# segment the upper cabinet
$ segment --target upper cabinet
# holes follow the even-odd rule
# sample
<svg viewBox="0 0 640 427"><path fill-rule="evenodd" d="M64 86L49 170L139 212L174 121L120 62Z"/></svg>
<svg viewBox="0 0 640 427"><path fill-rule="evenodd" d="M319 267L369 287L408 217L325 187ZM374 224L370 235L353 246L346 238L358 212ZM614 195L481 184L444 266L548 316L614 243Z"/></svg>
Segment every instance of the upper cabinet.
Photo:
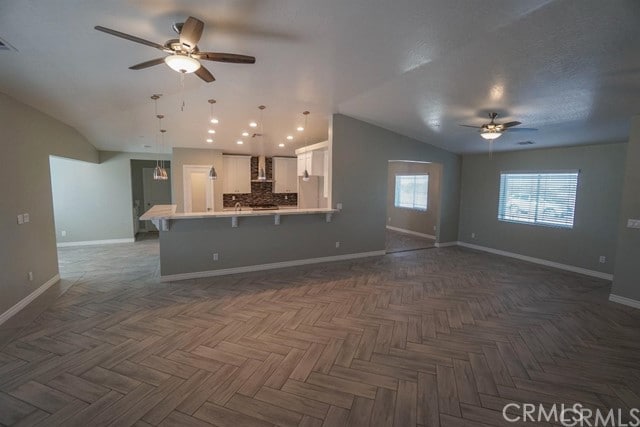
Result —
<svg viewBox="0 0 640 427"><path fill-rule="evenodd" d="M302 176L306 168L309 175L316 176L323 176L325 172L324 169L324 152L327 150L311 150L313 151L308 151L298 154L297 167L297 176Z"/></svg>
<svg viewBox="0 0 640 427"><path fill-rule="evenodd" d="M223 193L227 194L232 193L251 193L251 156L235 155L223 155Z"/></svg>
<svg viewBox="0 0 640 427"><path fill-rule="evenodd" d="M297 178L296 174L297 162L297 158L273 157L273 176L274 178L273 193L297 193Z"/></svg>

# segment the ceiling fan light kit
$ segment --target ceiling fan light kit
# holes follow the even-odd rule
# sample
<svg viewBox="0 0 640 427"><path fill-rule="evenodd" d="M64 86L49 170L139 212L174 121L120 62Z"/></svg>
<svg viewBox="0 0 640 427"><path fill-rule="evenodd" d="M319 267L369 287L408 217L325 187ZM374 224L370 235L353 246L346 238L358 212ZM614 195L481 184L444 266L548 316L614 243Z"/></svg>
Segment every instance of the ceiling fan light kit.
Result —
<svg viewBox="0 0 640 427"><path fill-rule="evenodd" d="M502 132L492 131L482 131L480 134L480 136L486 140L494 140L498 138L502 135Z"/></svg>
<svg viewBox="0 0 640 427"><path fill-rule="evenodd" d="M170 55L164 58L164 62L172 69L178 72L185 74L192 73L198 70L201 66L200 62L190 56L176 53L177 54Z"/></svg>

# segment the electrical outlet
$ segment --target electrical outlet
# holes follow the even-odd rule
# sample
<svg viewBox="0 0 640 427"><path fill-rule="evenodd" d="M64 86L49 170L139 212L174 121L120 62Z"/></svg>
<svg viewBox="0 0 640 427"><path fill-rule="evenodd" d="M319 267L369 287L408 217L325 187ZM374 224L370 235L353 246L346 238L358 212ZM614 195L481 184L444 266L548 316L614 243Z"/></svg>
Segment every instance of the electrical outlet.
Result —
<svg viewBox="0 0 640 427"><path fill-rule="evenodd" d="M61 236L63 237L67 236L67 232L66 230L62 230L61 232Z"/></svg>
<svg viewBox="0 0 640 427"><path fill-rule="evenodd" d="M214 253L213 256L213 261L217 261L219 260L219 256L218 253Z"/></svg>
<svg viewBox="0 0 640 427"><path fill-rule="evenodd" d="M23 215L23 219L24 223L29 223L30 221L30 214L28 213L24 213Z"/></svg>
<svg viewBox="0 0 640 427"><path fill-rule="evenodd" d="M22 214L18 214L20 215L17 215L17 223L18 225L22 225L24 222L24 218Z"/></svg>
<svg viewBox="0 0 640 427"><path fill-rule="evenodd" d="M284 198L284 200L288 200L288 195L285 195Z"/></svg>
<svg viewBox="0 0 640 427"><path fill-rule="evenodd" d="M599 263L603 263L602 264L606 263L606 256L600 256L599 259Z"/></svg>
<svg viewBox="0 0 640 427"><path fill-rule="evenodd" d="M236 200L236 196L234 194L232 197L232 201L235 201Z"/></svg>
<svg viewBox="0 0 640 427"><path fill-rule="evenodd" d="M33 274L34 273L30 271L29 273L28 271L28 279L29 281L33 281L34 277Z"/></svg>
<svg viewBox="0 0 640 427"><path fill-rule="evenodd" d="M472 234L471 232L471 237L475 239L476 238L476 234L474 231Z"/></svg>
<svg viewBox="0 0 640 427"><path fill-rule="evenodd" d="M336 241L335 243L335 247L338 248L339 248L341 243L340 241Z"/></svg>

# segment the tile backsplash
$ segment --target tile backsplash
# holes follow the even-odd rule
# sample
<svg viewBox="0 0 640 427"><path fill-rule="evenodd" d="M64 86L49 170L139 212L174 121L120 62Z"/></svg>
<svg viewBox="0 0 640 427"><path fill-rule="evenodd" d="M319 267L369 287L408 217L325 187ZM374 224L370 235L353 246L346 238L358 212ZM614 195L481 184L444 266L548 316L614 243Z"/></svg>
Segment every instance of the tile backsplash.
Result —
<svg viewBox="0 0 640 427"><path fill-rule="evenodd" d="M232 207L239 202L243 206L271 204L282 206L297 206L297 193L273 193L273 182L251 182L251 193L235 194L223 194L223 208ZM265 161L265 172L267 181L273 179L273 165L272 158L267 157ZM252 155L251 162L251 179L254 180L258 178L258 157Z"/></svg>

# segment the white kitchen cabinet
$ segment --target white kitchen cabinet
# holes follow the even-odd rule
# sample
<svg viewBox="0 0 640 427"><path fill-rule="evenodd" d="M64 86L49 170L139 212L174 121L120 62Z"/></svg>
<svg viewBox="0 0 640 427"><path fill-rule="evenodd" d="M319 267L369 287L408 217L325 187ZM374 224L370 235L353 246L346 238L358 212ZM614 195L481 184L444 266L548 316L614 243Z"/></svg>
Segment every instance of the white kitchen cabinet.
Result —
<svg viewBox="0 0 640 427"><path fill-rule="evenodd" d="M273 193L297 193L297 177L296 173L297 163L297 158L273 157L273 176L274 178Z"/></svg>
<svg viewBox="0 0 640 427"><path fill-rule="evenodd" d="M308 171L309 175L316 176L322 176L324 173L324 152L327 150L314 150L298 154L297 176L303 176L305 168Z"/></svg>
<svg viewBox="0 0 640 427"><path fill-rule="evenodd" d="M223 193L227 194L232 193L251 193L251 156L235 155L223 155Z"/></svg>

